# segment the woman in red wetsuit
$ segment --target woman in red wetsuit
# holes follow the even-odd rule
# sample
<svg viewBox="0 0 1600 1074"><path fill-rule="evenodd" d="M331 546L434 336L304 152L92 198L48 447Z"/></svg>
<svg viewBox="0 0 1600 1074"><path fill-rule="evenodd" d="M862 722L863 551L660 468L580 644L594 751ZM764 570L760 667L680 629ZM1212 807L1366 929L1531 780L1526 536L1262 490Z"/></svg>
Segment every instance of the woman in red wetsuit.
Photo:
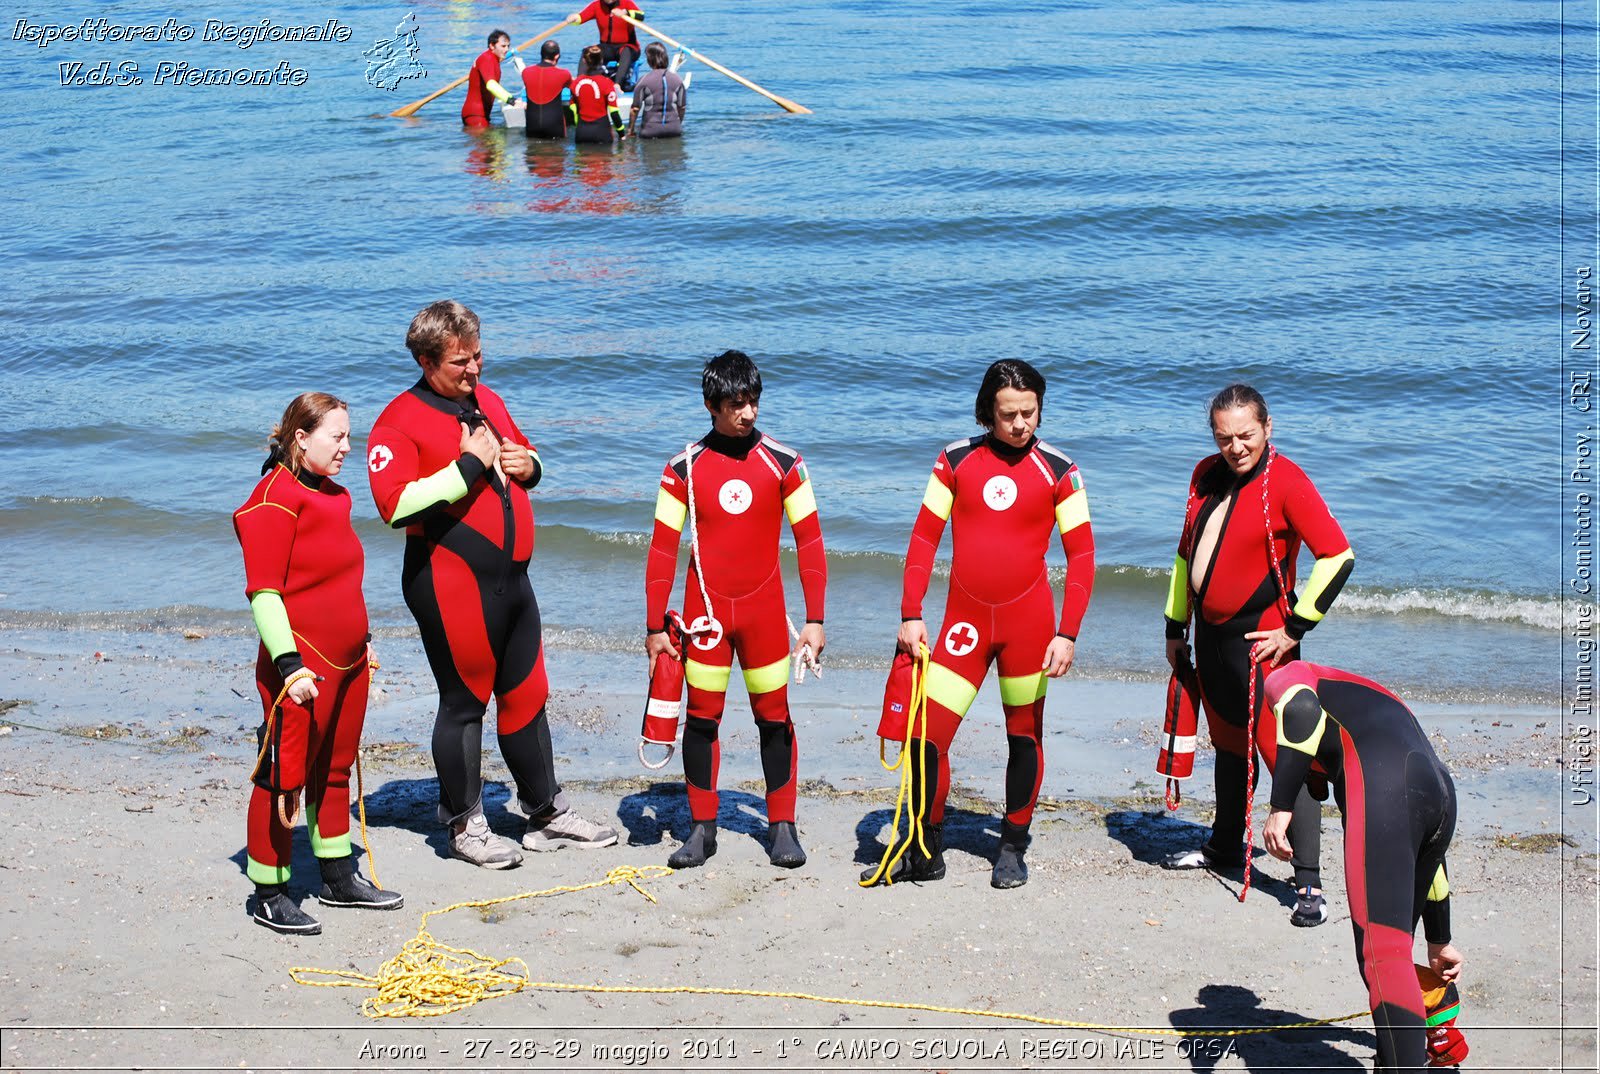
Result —
<svg viewBox="0 0 1600 1074"><path fill-rule="evenodd" d="M1256 747L1270 763L1275 740L1261 679L1274 667L1299 657L1300 638L1323 618L1350 573L1353 557L1349 542L1304 471L1270 445L1272 426L1264 398L1251 386L1236 383L1220 392L1210 403L1210 424L1219 452L1202 460L1194 470L1165 610L1167 661L1175 667L1190 658L1184 637L1190 613L1194 609L1193 659L1216 756L1216 813L1210 838L1201 849L1176 853L1165 862L1168 868L1240 867L1245 864L1243 849L1248 776L1250 697L1256 700ZM1320 884L1320 806L1303 792L1290 827L1298 901L1290 920L1298 926L1319 926L1328 916ZM1302 590L1295 592L1297 552L1303 542L1316 558Z"/></svg>
<svg viewBox="0 0 1600 1074"><path fill-rule="evenodd" d="M1005 358L988 367L975 401L975 418L988 432L947 445L936 460L910 540L904 573L899 647L914 654L925 644L932 652L928 677L928 736L913 755L914 778L932 789L923 799L927 856L915 842L890 877L891 881L941 879L944 875L942 821L950 783L949 747L991 664L996 662L1009 751L1005 785L1005 813L991 883L1001 889L1026 883L1025 848L1043 774L1042 729L1047 679L1064 675L1074 660L1075 641L1093 589L1094 543L1082 477L1070 458L1036 437L1045 389L1044 377L1025 361ZM942 631L931 639L922 618L922 605L946 522L954 528L951 577ZM1068 561L1060 616L1056 615L1044 558L1053 531L1058 531Z"/></svg>
<svg viewBox="0 0 1600 1074"><path fill-rule="evenodd" d="M571 84L570 90L575 132L575 143L609 144L627 137L618 103L619 95L616 85L604 72L604 62L599 45L591 45L583 50L580 60L579 75Z"/></svg>
<svg viewBox="0 0 1600 1074"><path fill-rule="evenodd" d="M350 449L347 405L329 394L308 391L291 402L274 432L262 479L233 517L246 569L246 591L260 639L256 678L266 717L258 738L263 747L249 807L246 874L257 884L252 918L266 927L283 933L318 934L321 926L288 896L294 811L303 790L305 824L324 880L318 901L328 906L397 910L404 901L398 893L374 887L356 871L351 842L349 776L361 735L369 684L368 624L362 591L363 551L350 522L351 499L347 490L333 481Z"/></svg>

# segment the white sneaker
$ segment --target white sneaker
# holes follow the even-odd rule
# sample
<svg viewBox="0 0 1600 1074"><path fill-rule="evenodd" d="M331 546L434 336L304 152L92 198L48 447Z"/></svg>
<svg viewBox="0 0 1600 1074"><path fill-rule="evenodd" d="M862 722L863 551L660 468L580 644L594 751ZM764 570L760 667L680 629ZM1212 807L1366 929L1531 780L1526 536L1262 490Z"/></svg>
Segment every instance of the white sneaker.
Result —
<svg viewBox="0 0 1600 1074"><path fill-rule="evenodd" d="M520 864L522 855L515 844L494 834L489 827L483 813L474 813L467 820L463 829L458 832L452 828L449 840L449 855L482 867L492 869L506 869Z"/></svg>
<svg viewBox="0 0 1600 1074"><path fill-rule="evenodd" d="M557 850L564 846L593 849L611 846L619 842L616 829L586 819L570 809L551 816L530 821L522 842L524 848L534 851Z"/></svg>

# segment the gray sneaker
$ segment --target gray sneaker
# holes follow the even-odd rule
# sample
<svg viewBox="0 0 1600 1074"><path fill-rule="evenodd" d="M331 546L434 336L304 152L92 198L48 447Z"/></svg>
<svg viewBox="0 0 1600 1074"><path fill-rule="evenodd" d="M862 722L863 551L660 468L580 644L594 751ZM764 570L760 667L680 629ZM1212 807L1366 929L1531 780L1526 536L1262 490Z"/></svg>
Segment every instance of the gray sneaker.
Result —
<svg viewBox="0 0 1600 1074"><path fill-rule="evenodd" d="M593 849L611 846L618 842L618 832L611 827L590 821L572 810L568 809L547 817L529 820L527 830L522 841L523 848L534 851L557 850L565 846Z"/></svg>
<svg viewBox="0 0 1600 1074"><path fill-rule="evenodd" d="M461 859L487 869L506 869L520 864L522 856L515 844L494 834L481 813L475 813L467 819L465 827L460 831L452 829L448 839L450 856Z"/></svg>

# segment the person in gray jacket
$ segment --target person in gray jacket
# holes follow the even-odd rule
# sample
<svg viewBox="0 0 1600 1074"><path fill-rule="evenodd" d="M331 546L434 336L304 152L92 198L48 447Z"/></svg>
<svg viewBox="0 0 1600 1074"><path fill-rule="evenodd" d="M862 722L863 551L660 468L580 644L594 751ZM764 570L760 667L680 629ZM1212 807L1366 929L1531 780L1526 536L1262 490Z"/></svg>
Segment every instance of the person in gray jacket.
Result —
<svg viewBox="0 0 1600 1074"><path fill-rule="evenodd" d="M634 135L637 124L640 138L677 137L682 135L682 124L687 105L686 87L682 78L668 67L667 49L660 42L652 42L646 47L645 56L650 70L638 80L634 88L627 134Z"/></svg>

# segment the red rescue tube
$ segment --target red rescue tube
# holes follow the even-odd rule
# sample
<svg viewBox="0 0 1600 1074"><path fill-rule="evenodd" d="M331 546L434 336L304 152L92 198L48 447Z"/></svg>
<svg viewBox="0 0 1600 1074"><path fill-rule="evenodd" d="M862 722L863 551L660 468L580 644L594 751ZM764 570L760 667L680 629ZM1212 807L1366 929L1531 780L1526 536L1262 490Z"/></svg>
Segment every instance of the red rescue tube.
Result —
<svg viewBox="0 0 1600 1074"><path fill-rule="evenodd" d="M1169 679L1164 721L1157 764L1157 772L1171 781L1179 781L1193 776L1200 701L1198 676L1187 660L1181 660ZM1174 783L1169 781L1167 799L1168 809L1176 809L1179 799Z"/></svg>
<svg viewBox="0 0 1600 1074"><path fill-rule="evenodd" d="M683 706L685 677L684 652L686 628L678 612L668 611L664 620L664 627L679 656L675 658L666 653L659 654L650 678L647 701L642 722L641 738L646 742L671 746L676 743Z"/></svg>
<svg viewBox="0 0 1600 1074"><path fill-rule="evenodd" d="M886 686L881 717L877 733L880 738L902 744L906 743L909 713L912 702L915 668L915 661L909 653L897 651L893 659Z"/></svg>

